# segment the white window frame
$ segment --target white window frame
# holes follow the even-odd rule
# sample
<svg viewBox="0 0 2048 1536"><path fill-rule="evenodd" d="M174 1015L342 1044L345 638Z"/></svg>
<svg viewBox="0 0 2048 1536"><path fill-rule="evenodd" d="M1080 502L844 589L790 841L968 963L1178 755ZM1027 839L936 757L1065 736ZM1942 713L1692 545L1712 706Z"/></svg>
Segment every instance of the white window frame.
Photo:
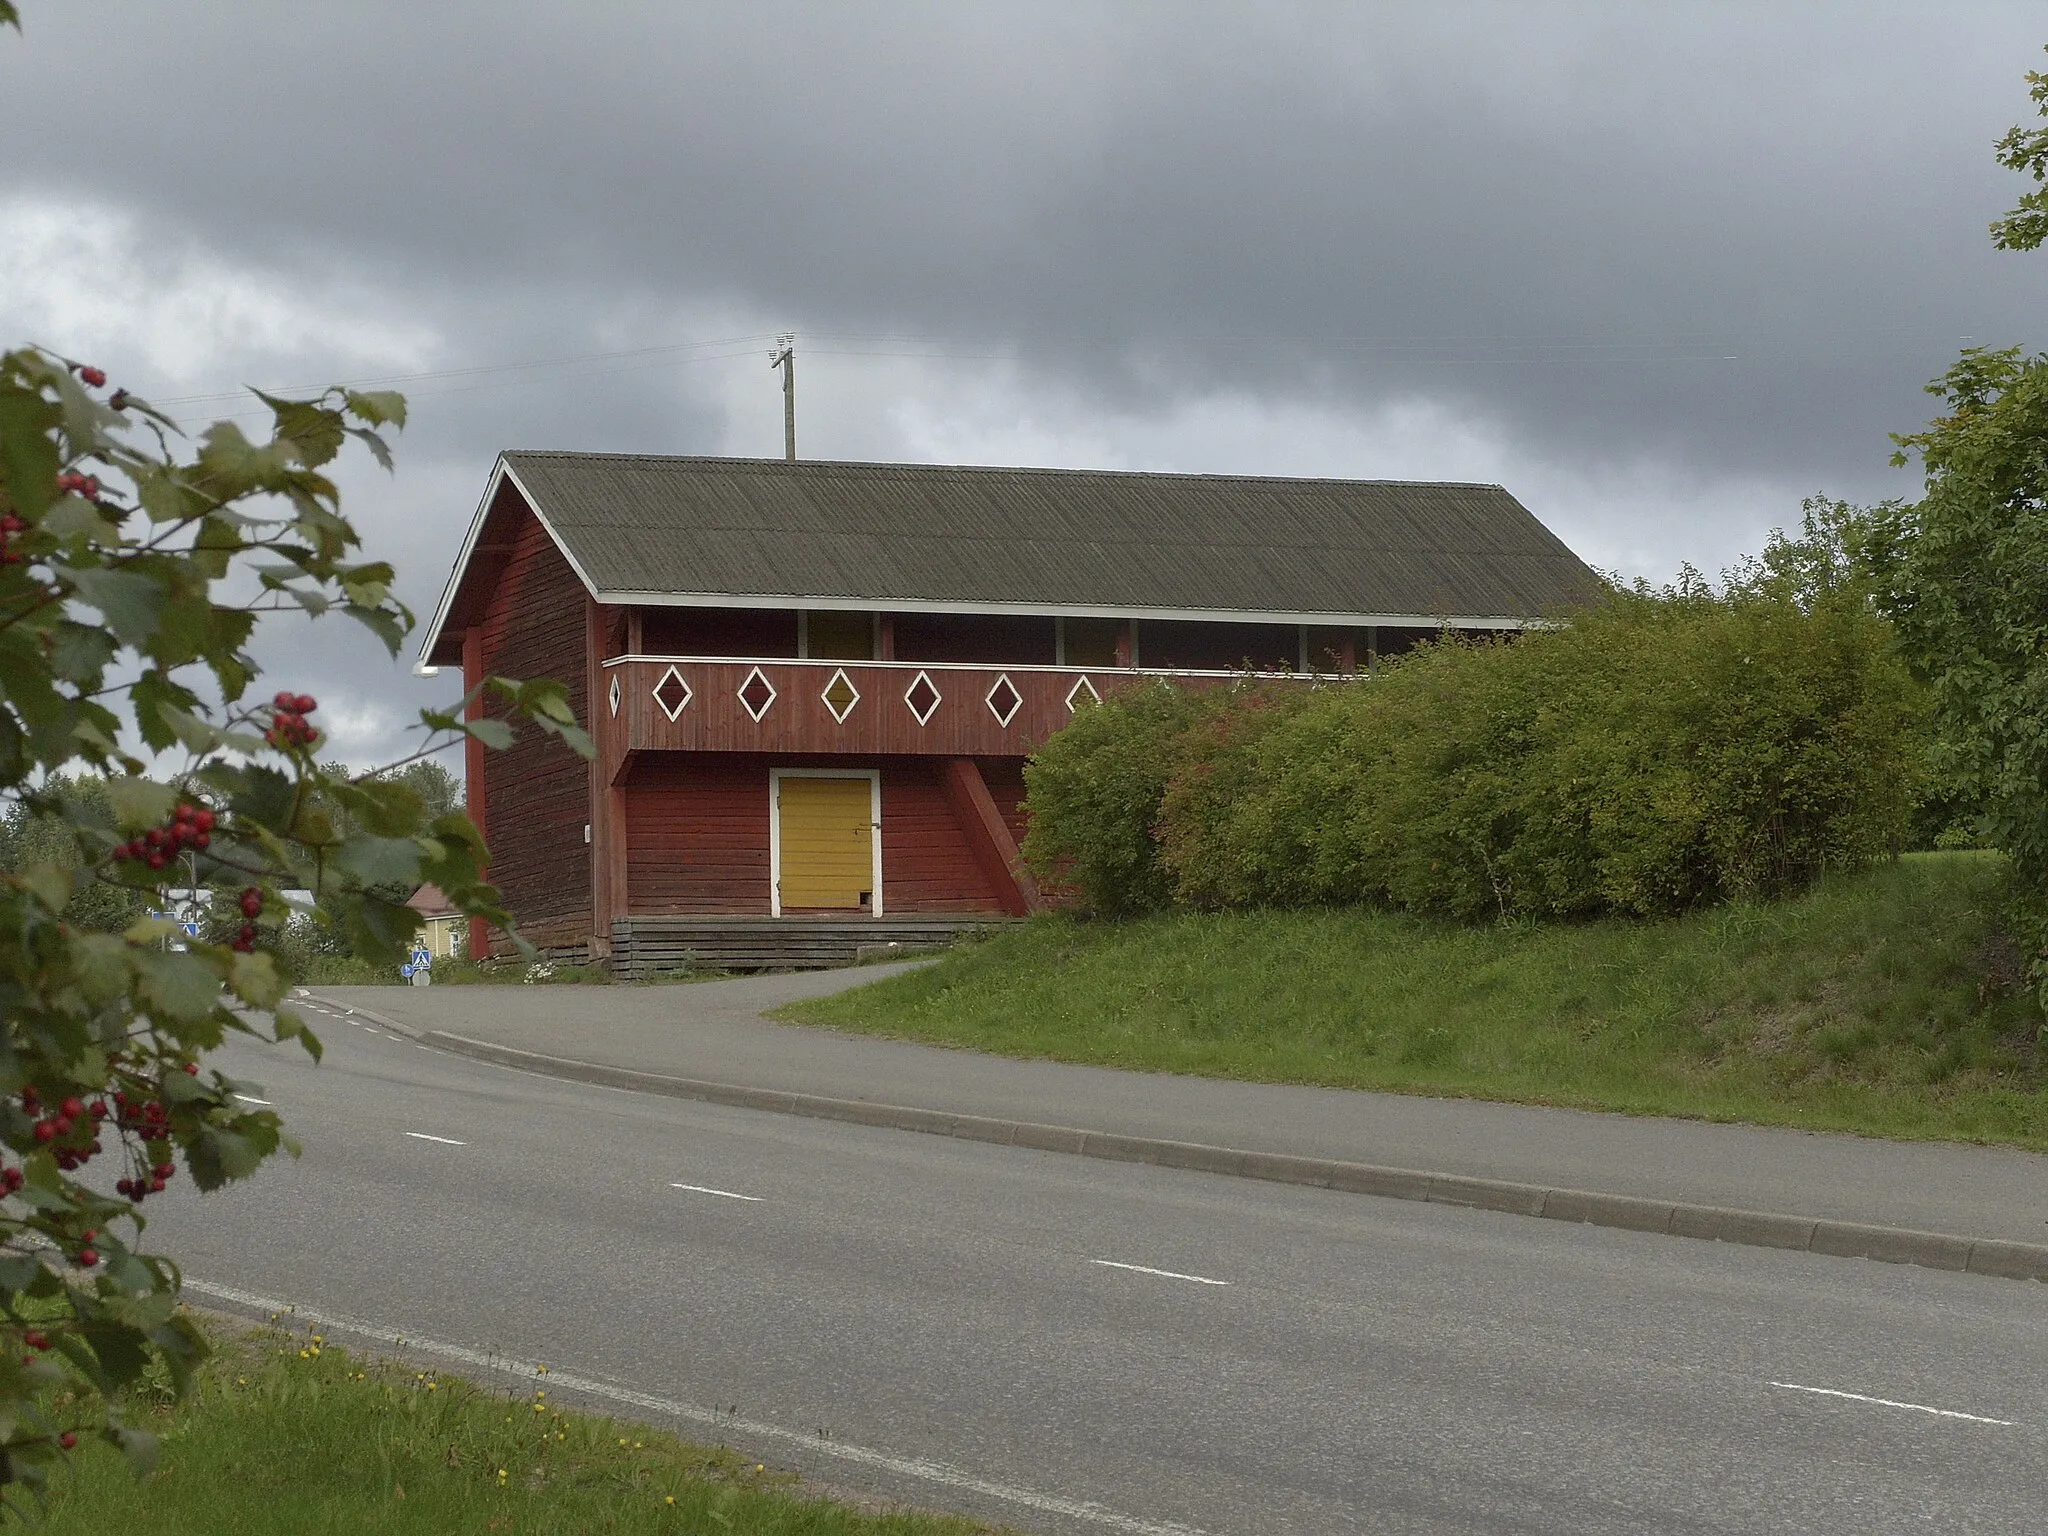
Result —
<svg viewBox="0 0 2048 1536"><path fill-rule="evenodd" d="M872 900L867 916L879 918L883 913L882 804L880 769L850 768L772 768L769 773L770 886L771 915L778 918L783 915L780 889L781 877L780 787L784 778L868 778L871 789L871 810Z"/></svg>

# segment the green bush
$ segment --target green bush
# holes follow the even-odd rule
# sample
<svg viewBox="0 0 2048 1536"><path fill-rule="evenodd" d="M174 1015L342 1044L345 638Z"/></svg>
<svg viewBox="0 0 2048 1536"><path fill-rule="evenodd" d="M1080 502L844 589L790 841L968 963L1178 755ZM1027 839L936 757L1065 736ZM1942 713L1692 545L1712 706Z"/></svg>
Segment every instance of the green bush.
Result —
<svg viewBox="0 0 2048 1536"><path fill-rule="evenodd" d="M1671 591L1617 593L1562 626L1490 643L1448 638L1408 654L1371 681L1233 688L1170 704L1162 687L1104 706L1052 739L1028 772L1034 858L1056 850L1090 908L1110 915L1180 905L1208 908L1376 903L1467 920L1665 914L1715 900L1772 898L1804 889L1826 869L1857 866L1895 847L1912 814L1922 758L1921 696L1896 656L1889 628L1860 598L1812 601L1756 583L1717 594L1696 582Z"/></svg>
<svg viewBox="0 0 2048 1536"><path fill-rule="evenodd" d="M1167 902L1172 888L1158 861L1155 828L1167 779L1177 759L1176 744L1181 735L1219 705L1220 700L1159 684L1145 687L1079 710L1070 724L1049 740L1025 767L1031 820L1021 851L1049 885L1071 887L1087 909L1106 916L1123 916L1158 908Z"/></svg>

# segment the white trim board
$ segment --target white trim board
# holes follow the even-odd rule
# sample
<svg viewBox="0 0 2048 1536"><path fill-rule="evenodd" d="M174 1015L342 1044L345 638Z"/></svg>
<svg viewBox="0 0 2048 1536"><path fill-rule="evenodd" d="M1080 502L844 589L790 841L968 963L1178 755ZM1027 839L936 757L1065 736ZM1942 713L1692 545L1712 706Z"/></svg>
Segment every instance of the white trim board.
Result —
<svg viewBox="0 0 2048 1536"><path fill-rule="evenodd" d="M785 778L867 778L871 785L872 900L868 915L876 918L884 914L883 882L881 773L879 769L839 768L770 768L769 774L770 883L771 917L783 916L780 888L781 878L780 782Z"/></svg>

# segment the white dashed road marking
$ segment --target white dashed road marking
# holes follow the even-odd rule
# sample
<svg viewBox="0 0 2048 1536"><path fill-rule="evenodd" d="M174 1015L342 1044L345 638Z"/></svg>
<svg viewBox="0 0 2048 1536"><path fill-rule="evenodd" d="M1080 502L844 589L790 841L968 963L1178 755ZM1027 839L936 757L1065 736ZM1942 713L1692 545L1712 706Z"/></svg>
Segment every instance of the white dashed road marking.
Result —
<svg viewBox="0 0 2048 1536"><path fill-rule="evenodd" d="M1772 1387L1875 1405L1911 1410L1942 1417L1999 1426L2013 1427L2016 1422L1905 1401L1887 1399L1835 1389L1781 1382L1771 1382Z"/></svg>
<svg viewBox="0 0 2048 1536"><path fill-rule="evenodd" d="M412 1131L408 1131L403 1134L409 1137L435 1143L457 1146L466 1146L468 1142L431 1134Z"/></svg>
<svg viewBox="0 0 2048 1536"><path fill-rule="evenodd" d="M765 1197L758 1197L706 1186L682 1183L671 1183L670 1187L675 1189L706 1194L730 1199L756 1203L764 1203Z"/></svg>
<svg viewBox="0 0 2048 1536"><path fill-rule="evenodd" d="M1101 1259L1090 1259L1089 1263L1105 1267L1220 1287L1229 1286L1232 1282L1190 1274Z"/></svg>

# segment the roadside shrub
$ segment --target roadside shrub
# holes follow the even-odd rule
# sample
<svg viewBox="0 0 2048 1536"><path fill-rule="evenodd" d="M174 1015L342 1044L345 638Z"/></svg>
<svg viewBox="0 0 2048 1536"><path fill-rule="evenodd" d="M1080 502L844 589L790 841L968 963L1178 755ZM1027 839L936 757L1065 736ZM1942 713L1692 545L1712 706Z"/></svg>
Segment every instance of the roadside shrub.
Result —
<svg viewBox="0 0 2048 1536"><path fill-rule="evenodd" d="M1030 822L1021 850L1036 872L1049 883L1071 888L1085 909L1106 916L1128 916L1167 905L1173 889L1158 861L1155 829L1168 776L1176 762L1180 735L1224 702L1218 694L1187 693L1160 682L1084 708L1034 756L1025 769Z"/></svg>
<svg viewBox="0 0 2048 1536"><path fill-rule="evenodd" d="M1028 777L1035 846L1059 849L1073 869L1133 871L1106 904L1085 876L1078 880L1095 910L1114 913L1174 903L1209 908L1375 903L1468 920L1665 914L1715 900L1776 898L1808 887L1825 869L1860 865L1897 847L1915 806L1923 753L1921 694L1896 656L1889 627L1859 599L1815 601L1752 585L1717 594L1695 580L1674 590L1619 592L1559 627L1487 643L1448 638L1412 651L1371 681L1221 690L1175 710L1156 695L1095 711L1085 742L1055 737Z"/></svg>

